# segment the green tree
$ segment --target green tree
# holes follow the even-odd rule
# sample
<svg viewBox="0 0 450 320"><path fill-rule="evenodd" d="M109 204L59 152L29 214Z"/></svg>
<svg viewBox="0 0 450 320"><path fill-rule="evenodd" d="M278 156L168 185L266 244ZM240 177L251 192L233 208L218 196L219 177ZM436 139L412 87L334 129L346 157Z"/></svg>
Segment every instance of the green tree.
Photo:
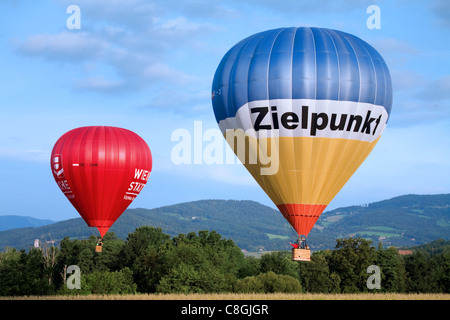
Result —
<svg viewBox="0 0 450 320"><path fill-rule="evenodd" d="M28 253L24 250L18 251L14 249L3 254L2 254L0 262L0 294L6 296L37 295L45 295L53 292L54 290L53 286L49 284L47 272L42 253L39 249L32 248Z"/></svg>
<svg viewBox="0 0 450 320"><path fill-rule="evenodd" d="M136 283L138 292L146 293L155 292L156 286L165 272L162 266L162 260L163 253L170 244L170 235L163 233L161 228L156 228L148 226L142 226L137 228L134 232L130 233L121 251L121 258L122 266L128 267L132 270L134 283Z"/></svg>
<svg viewBox="0 0 450 320"><path fill-rule="evenodd" d="M424 252L419 251L412 253L414 254L405 257L405 268L407 276L407 291L417 293L429 293L437 291L437 284L433 281L433 275L432 277L433 270L432 266L430 262L430 258L428 254Z"/></svg>
<svg viewBox="0 0 450 320"><path fill-rule="evenodd" d="M259 274L260 272L260 259L257 258L253 256L245 256L244 260L242 265L238 271L238 278L241 279L246 277L255 276Z"/></svg>
<svg viewBox="0 0 450 320"><path fill-rule="evenodd" d="M260 293L299 293L303 290L299 281L299 280L291 276L282 274L277 274L271 271L260 274L256 276L252 276L240 279L235 283L234 287L234 291L240 293L253 293L251 292Z"/></svg>
<svg viewBox="0 0 450 320"><path fill-rule="evenodd" d="M193 232L186 235L181 234L173 238L173 244L176 246L183 244L187 244L201 249L207 260L211 262L217 269L217 272L237 276L239 271L243 266L245 262L244 256L240 249L233 241L222 238L222 236L215 231L202 230L197 233Z"/></svg>
<svg viewBox="0 0 450 320"><path fill-rule="evenodd" d="M344 239L337 239L336 249L332 253L329 259L330 274L336 273L340 280L340 288L343 293L363 292L368 290L366 284L368 276L367 272L367 268L371 265L375 264L376 258L376 253L375 248L371 246L371 241L358 237L354 238Z"/></svg>
<svg viewBox="0 0 450 320"><path fill-rule="evenodd" d="M132 266L133 276L134 282L136 283L138 291L144 293L150 293L156 291L156 287L162 276L166 274L167 270L166 272L164 265L164 261L162 260L163 252L162 250L159 250L150 246L145 250L142 253L135 261Z"/></svg>
<svg viewBox="0 0 450 320"><path fill-rule="evenodd" d="M261 282L263 283L266 293L276 293L280 292L285 293L297 293L301 292L302 288L299 280L291 276L282 274L276 274L270 271L271 272L263 273L258 276Z"/></svg>
<svg viewBox="0 0 450 320"><path fill-rule="evenodd" d="M290 253L284 252L274 252L265 254L261 256L260 263L260 273L266 273L271 271L277 274L281 274L288 275L297 279L299 279L298 267L298 263L291 260Z"/></svg>
<svg viewBox="0 0 450 320"><path fill-rule="evenodd" d="M247 277L237 280L234 286L234 292L241 293L264 293L265 287L264 289L264 285L257 276L247 276Z"/></svg>
<svg viewBox="0 0 450 320"><path fill-rule="evenodd" d="M83 294L136 294L136 286L133 282L132 272L129 268L125 268L119 271L94 271L94 272L81 275L81 290L71 290L76 293Z"/></svg>
<svg viewBox="0 0 450 320"><path fill-rule="evenodd" d="M138 257L142 256L150 248L154 249L154 251L158 251L161 246L165 245L170 239L170 235L163 233L161 228L157 228L148 226L140 226L133 232L129 234L127 240L122 249L120 254L121 260L122 265L132 268Z"/></svg>
<svg viewBox="0 0 450 320"><path fill-rule="evenodd" d="M183 263L181 263L174 268L171 273L166 275L162 278L157 286L156 291L160 293L179 293L183 294L194 293L202 293L203 291L201 287L201 279L198 271L195 270L194 266Z"/></svg>
<svg viewBox="0 0 450 320"><path fill-rule="evenodd" d="M331 250L323 251L315 252L312 256L310 262L300 264L300 277L302 285L305 291L315 293L327 293L339 291L339 282L336 286L336 273L332 277L328 264L328 260L331 255Z"/></svg>
<svg viewBox="0 0 450 320"><path fill-rule="evenodd" d="M97 238L91 236L89 239L89 243L90 247L94 248L93 252L94 256L93 258L94 264L93 271L116 271L120 270L125 266L122 266L122 254L125 243L123 240L118 238L114 232L107 232L103 238L102 252L100 253L95 252L95 245Z"/></svg>
<svg viewBox="0 0 450 320"><path fill-rule="evenodd" d="M436 291L443 293L450 293L450 252L443 252L445 253L436 254L431 257L432 273L431 275L432 281L436 283Z"/></svg>
<svg viewBox="0 0 450 320"><path fill-rule="evenodd" d="M124 251L130 250L134 253L128 253L126 260L133 270L134 279L139 292L176 292L177 290L193 292L220 292L229 289L238 276L238 272L244 263L244 256L238 247L230 240L224 240L218 232L200 231L198 233L180 234L170 241L170 236L162 234L161 229L143 228L145 229L137 229L136 234L130 234L128 241L124 247ZM181 281L182 276L186 279Z"/></svg>
<svg viewBox="0 0 450 320"><path fill-rule="evenodd" d="M124 245L124 241L120 239L112 232L108 232L103 239L102 253L95 252L97 237L91 236L87 239L76 239L72 240L66 236L60 243L60 249L57 256L57 260L54 269L53 281L57 288L63 288L65 276L64 272L68 266L73 265L78 266L83 274L87 274L95 272L110 272L122 269L121 263L120 263L122 248Z"/></svg>
<svg viewBox="0 0 450 320"><path fill-rule="evenodd" d="M215 272L215 268L208 264L197 267L184 263L179 263L172 271L172 272L164 276L159 283L157 287L157 292L162 293L181 293L185 294L190 293L213 293L228 292L231 290L231 286L228 282L225 274Z"/></svg>
<svg viewBox="0 0 450 320"><path fill-rule="evenodd" d="M20 262L21 253L15 249L9 249L4 253L0 253L0 296L10 296L19 295L20 290L18 280L20 265L19 260Z"/></svg>
<svg viewBox="0 0 450 320"><path fill-rule="evenodd" d="M95 271L111 271L120 269L120 260L122 249L124 242L120 239L112 232L108 232L103 239L103 243L102 252L99 253L95 252L95 246L97 241L97 237L91 236L87 239L80 239L70 240L67 236L60 242L60 251L58 257L58 269L61 270L66 266L71 265L77 265L85 273L89 273Z"/></svg>
<svg viewBox="0 0 450 320"><path fill-rule="evenodd" d="M404 262L397 249L393 247L387 249L383 249L380 245L377 251L377 256L375 264L380 268L381 276L381 291L386 292L406 292L406 273L405 269Z"/></svg>
<svg viewBox="0 0 450 320"><path fill-rule="evenodd" d="M222 292L231 290L233 284L236 280L240 270L244 264L245 260L243 254L233 241L224 239L216 231L199 231L198 234L193 232L186 235L180 234L172 239L171 243L167 245L158 257L159 264L157 268L160 281L156 288L157 292L176 292L177 290L193 292ZM183 276L185 280L180 280Z"/></svg>

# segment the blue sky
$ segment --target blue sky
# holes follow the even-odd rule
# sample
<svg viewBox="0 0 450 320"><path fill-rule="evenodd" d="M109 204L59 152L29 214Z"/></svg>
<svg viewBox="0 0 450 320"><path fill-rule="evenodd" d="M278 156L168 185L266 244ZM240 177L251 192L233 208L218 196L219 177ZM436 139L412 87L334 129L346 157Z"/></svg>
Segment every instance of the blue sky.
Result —
<svg viewBox="0 0 450 320"><path fill-rule="evenodd" d="M394 99L390 121L380 141L365 162L330 204L329 208L377 201L405 194L433 194L450 192L450 3L444 0L422 1L392 0L388 1L332 0L314 1L307 0L277 1L272 0L226 1L198 0L194 1L104 0L37 1L3 0L0 4L0 182L0 215L15 214L57 220L79 217L77 213L57 187L50 171L49 157L54 143L64 133L79 126L106 125L123 127L134 131L147 141L153 153L154 167L148 184L129 208L151 208L200 199L243 199L252 200L275 207L241 164L175 164L170 155L177 142L171 139L173 131L183 128L194 134L194 121L202 121L202 132L217 128L211 104L211 82L217 66L225 52L243 38L268 29L290 26L312 26L336 29L354 34L373 45L385 59L393 79ZM70 5L78 5L81 15L81 29L69 29L66 22L72 14L65 12ZM366 23L371 14L365 11L371 4L380 7L380 29L369 29Z"/></svg>

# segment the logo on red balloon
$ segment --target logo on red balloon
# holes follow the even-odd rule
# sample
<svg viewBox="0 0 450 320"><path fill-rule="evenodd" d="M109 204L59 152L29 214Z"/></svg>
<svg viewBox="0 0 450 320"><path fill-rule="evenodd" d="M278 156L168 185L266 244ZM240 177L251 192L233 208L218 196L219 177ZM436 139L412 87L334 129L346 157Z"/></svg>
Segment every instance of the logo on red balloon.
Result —
<svg viewBox="0 0 450 320"><path fill-rule="evenodd" d="M58 178L64 178L64 172L62 164L62 155L60 154L54 154L52 158L52 168L54 175Z"/></svg>

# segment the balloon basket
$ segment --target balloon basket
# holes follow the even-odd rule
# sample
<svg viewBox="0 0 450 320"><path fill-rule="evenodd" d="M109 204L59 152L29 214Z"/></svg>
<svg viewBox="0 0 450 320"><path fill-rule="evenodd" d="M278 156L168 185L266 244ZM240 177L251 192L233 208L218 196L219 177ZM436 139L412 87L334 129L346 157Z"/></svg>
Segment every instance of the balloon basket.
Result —
<svg viewBox="0 0 450 320"><path fill-rule="evenodd" d="M306 249L293 248L292 251L292 260L295 261L310 261L311 251L312 250Z"/></svg>
<svg viewBox="0 0 450 320"><path fill-rule="evenodd" d="M102 252L102 246L100 245L96 245L95 252Z"/></svg>

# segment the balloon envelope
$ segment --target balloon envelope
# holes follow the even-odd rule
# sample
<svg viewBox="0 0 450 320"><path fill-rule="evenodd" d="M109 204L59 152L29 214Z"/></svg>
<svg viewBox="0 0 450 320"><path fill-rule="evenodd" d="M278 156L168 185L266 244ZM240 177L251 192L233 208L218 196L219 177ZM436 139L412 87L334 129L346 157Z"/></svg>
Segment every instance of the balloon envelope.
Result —
<svg viewBox="0 0 450 320"><path fill-rule="evenodd" d="M242 40L227 52L217 68L212 85L212 101L215 117L222 132L240 160L294 228L299 235L307 235L325 208L365 159L378 141L386 125L392 106L392 90L390 74L384 60L376 50L364 41L350 34L334 30L318 28L280 28L259 33Z"/></svg>
<svg viewBox="0 0 450 320"><path fill-rule="evenodd" d="M126 129L114 127L100 126L92 126L74 129L66 133L58 139L52 151L51 158L51 167L54 178L61 190L89 226L97 227L102 237L136 197L148 181L152 167L152 156L149 148L145 141L136 134Z"/></svg>

